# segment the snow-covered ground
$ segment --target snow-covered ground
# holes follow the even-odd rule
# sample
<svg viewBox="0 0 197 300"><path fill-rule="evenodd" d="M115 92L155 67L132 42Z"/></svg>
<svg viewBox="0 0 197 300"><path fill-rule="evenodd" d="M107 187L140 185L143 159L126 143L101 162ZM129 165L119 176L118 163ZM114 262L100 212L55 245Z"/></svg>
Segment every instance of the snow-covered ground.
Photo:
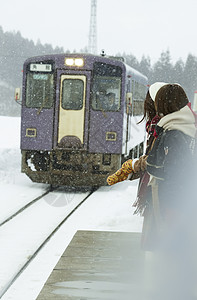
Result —
<svg viewBox="0 0 197 300"><path fill-rule="evenodd" d="M28 300L34 300L38 295L49 275L69 243L77 230L99 230L122 231L137 232L141 231L142 225L142 218L133 215L133 211L132 204L135 200L138 180L132 182L126 181L110 187L102 187L94 194L75 212L73 217L64 225L60 229L44 248L39 255L15 282L10 289L2 298L4 300ZM0 192L1 196L0 207L0 222L7 216L20 207L42 193L47 189L48 185L34 183L25 175L20 172L21 157L20 150L20 118L4 117L0 117ZM43 221L44 219L44 208L47 204L53 209L55 213L58 208L64 210L67 203L74 201L77 196L75 193L72 195L63 196L65 201L60 200L57 205L53 205L46 199L45 206L43 204ZM13 248L5 251L3 243L1 244L2 252L5 256L12 254L16 263L22 253L16 254ZM1 257L0 279L2 278L4 270L11 270L8 260ZM9 232L9 238L14 240L14 237L19 233L17 229L13 232ZM0 231L0 235L5 233L3 227ZM24 224L24 231L27 225ZM6 275L9 275L7 271Z"/></svg>

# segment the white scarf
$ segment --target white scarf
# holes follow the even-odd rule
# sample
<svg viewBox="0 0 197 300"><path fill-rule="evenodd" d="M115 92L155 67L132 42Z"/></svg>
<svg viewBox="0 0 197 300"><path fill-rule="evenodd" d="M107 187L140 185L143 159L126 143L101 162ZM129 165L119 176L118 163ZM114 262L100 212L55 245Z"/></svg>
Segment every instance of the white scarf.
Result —
<svg viewBox="0 0 197 300"><path fill-rule="evenodd" d="M169 114L161 118L157 125L161 127L163 127L164 131L169 130L177 130L181 131L185 134L190 136L194 138L196 133L195 120L195 118L192 112L188 106L187 105L180 109L180 110Z"/></svg>

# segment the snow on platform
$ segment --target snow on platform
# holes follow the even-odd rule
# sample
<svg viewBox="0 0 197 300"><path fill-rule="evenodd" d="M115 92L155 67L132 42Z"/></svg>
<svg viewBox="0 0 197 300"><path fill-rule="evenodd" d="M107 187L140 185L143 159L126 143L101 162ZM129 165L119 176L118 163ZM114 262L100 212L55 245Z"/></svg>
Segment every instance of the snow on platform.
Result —
<svg viewBox="0 0 197 300"><path fill-rule="evenodd" d="M80 231L76 232L73 238L49 277L38 297L37 300L64 299L81 300L90 299L94 300L111 299L115 300L140 299L140 295L142 291L144 255L140 248L140 243L141 233L98 231Z"/></svg>

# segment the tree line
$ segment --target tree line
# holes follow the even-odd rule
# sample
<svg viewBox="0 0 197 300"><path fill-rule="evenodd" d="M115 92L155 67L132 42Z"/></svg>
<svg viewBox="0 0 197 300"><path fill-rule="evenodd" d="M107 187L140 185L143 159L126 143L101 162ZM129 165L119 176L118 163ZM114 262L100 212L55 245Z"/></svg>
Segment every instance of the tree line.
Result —
<svg viewBox="0 0 197 300"><path fill-rule="evenodd" d="M194 93L197 89L197 57L189 53L185 62L181 58L173 64L171 58L170 51L168 50L162 52L157 62L151 65L151 61L149 57L143 56L140 62L132 54L128 55L124 52L122 56L126 59L127 63L148 77L149 85L157 81L167 82L172 83L177 83L181 84L185 91L190 101L193 103Z"/></svg>
<svg viewBox="0 0 197 300"><path fill-rule="evenodd" d="M26 59L33 56L43 55L46 54L63 53L65 49L58 47L54 48L49 44L42 45L39 39L36 44L31 40L26 39L22 37L20 31L14 32L4 32L0 25L0 100L0 115L13 116L20 116L21 108L14 100L14 93L16 87L22 87L23 64Z"/></svg>
<svg viewBox="0 0 197 300"><path fill-rule="evenodd" d="M57 47L53 48L50 44L44 44L43 46L39 40L35 43L31 40L23 38L20 32L4 32L0 25L0 100L0 115L13 116L20 116L21 107L14 102L14 92L16 87L22 87L22 74L23 64L26 59L33 56L49 54L70 53L70 50L64 50L63 47ZM171 58L169 50L161 53L160 58L152 65L150 57L143 56L140 62L133 54L121 53L117 53L117 56L121 56L124 57L127 64L136 69L148 77L150 85L151 84L156 81L172 82L181 84L185 90L191 102L193 101L194 93L197 88L197 58L191 54L189 54L185 62L181 59L173 64ZM79 51L81 52L87 53L87 47Z"/></svg>

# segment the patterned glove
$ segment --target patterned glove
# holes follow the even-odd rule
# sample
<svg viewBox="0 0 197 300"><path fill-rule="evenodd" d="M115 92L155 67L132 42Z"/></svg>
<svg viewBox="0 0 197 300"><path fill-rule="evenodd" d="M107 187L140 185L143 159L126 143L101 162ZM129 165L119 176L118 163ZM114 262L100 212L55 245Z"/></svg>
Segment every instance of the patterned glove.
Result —
<svg viewBox="0 0 197 300"><path fill-rule="evenodd" d="M146 169L146 164L147 156L145 155L146 156L142 156L136 161L135 162L133 168L133 172L136 173L141 171L145 171Z"/></svg>
<svg viewBox="0 0 197 300"><path fill-rule="evenodd" d="M132 159L127 160L125 163L123 163L121 170L122 168L122 170L125 174L129 174L133 172L132 163Z"/></svg>
<svg viewBox="0 0 197 300"><path fill-rule="evenodd" d="M113 174L109 176L108 175L107 181L108 185L112 185L118 182L119 182L123 181L127 179L128 175L123 172L122 169L120 169Z"/></svg>
<svg viewBox="0 0 197 300"><path fill-rule="evenodd" d="M118 182L120 182L126 180L128 178L128 174L132 172L133 171L132 166L132 161L131 159L129 160L124 163L123 164L121 168L122 169L120 169L113 174L109 176L108 175L107 181L108 185L112 185Z"/></svg>

